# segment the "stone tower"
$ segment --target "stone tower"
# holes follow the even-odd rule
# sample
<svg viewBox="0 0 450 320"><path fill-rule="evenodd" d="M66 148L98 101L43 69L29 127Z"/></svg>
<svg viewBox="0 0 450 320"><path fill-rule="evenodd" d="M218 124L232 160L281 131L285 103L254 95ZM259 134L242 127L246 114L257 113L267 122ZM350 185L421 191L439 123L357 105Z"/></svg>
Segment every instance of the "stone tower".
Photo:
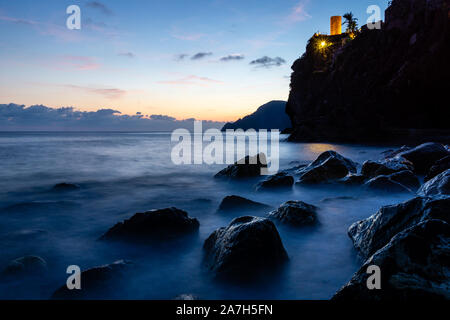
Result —
<svg viewBox="0 0 450 320"><path fill-rule="evenodd" d="M332 16L330 20L330 35L340 35L342 32L342 17L340 16Z"/></svg>

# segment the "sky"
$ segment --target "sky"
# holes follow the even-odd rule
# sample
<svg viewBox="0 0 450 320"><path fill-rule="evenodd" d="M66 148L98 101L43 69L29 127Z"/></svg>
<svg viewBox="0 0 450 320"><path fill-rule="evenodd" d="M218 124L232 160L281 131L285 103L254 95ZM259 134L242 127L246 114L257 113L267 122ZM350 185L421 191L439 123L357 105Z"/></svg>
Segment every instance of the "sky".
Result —
<svg viewBox="0 0 450 320"><path fill-rule="evenodd" d="M233 121L256 110L261 105L271 100L288 100L291 64L304 53L307 41L315 32L329 33L329 17L352 11L362 26L370 15L365 12L370 5L379 5L383 13L387 6L388 0L168 0L162 1L120 0L85 1L81 0L0 0L0 104L43 105L51 108L70 107L80 111L117 110L123 115L137 115L144 117L163 115L180 120L192 118L217 121ZM68 30L66 7L77 4L81 10L81 30Z"/></svg>

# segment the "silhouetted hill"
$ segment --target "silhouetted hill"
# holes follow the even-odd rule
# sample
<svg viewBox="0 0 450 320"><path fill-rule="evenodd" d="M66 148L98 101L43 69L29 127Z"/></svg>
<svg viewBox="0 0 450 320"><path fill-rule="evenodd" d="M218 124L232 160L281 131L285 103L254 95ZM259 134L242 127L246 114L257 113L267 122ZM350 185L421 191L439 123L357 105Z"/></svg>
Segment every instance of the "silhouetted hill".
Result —
<svg viewBox="0 0 450 320"><path fill-rule="evenodd" d="M285 112L286 102L284 101L272 101L258 108L255 112L233 123L228 123L222 128L222 132L228 129L241 129L246 130L252 128L256 130L263 129L276 129L283 130L291 127L291 122L288 116Z"/></svg>

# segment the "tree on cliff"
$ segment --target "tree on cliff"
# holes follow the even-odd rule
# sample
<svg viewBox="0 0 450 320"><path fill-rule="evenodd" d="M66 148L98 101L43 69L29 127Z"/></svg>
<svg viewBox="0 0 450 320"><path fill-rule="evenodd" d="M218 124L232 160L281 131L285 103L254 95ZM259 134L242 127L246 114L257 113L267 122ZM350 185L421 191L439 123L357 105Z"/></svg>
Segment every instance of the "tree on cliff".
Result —
<svg viewBox="0 0 450 320"><path fill-rule="evenodd" d="M350 12L345 14L344 13L343 17L345 20L343 24L348 26L346 32L349 33L355 33L357 30L357 18L355 18L352 12Z"/></svg>

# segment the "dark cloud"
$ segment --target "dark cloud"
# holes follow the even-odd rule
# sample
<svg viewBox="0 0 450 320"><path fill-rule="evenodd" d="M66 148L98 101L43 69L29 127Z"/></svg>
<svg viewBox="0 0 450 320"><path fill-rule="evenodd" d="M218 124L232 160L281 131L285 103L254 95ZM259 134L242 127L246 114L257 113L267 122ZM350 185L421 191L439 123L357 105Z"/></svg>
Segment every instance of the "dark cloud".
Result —
<svg viewBox="0 0 450 320"><path fill-rule="evenodd" d="M131 52L121 52L123 53L119 53L118 55L123 57L134 58L135 56L135 54Z"/></svg>
<svg viewBox="0 0 450 320"><path fill-rule="evenodd" d="M191 57L191 60L197 60L202 59L208 56L211 56L212 54L212 52L200 52L196 54Z"/></svg>
<svg viewBox="0 0 450 320"><path fill-rule="evenodd" d="M5 131L28 131L33 130L56 131L166 131L171 131L180 128L184 128L192 130L194 119L177 120L167 115L157 115L143 116L139 111L134 115L124 115L119 111L112 109L102 109L95 111L79 111L71 107L51 108L41 105L37 105L26 107L24 105L10 104L0 104L0 128ZM220 128L225 124L221 122L203 121L203 129L216 128Z"/></svg>
<svg viewBox="0 0 450 320"><path fill-rule="evenodd" d="M100 11L104 14L108 15L112 15L112 10L104 4L98 1L90 1L85 5L88 7L99 10Z"/></svg>
<svg viewBox="0 0 450 320"><path fill-rule="evenodd" d="M189 57L189 54L187 54L181 53L183 54L179 54L175 56L175 60L180 61L184 60L185 58Z"/></svg>
<svg viewBox="0 0 450 320"><path fill-rule="evenodd" d="M236 61L245 59L245 56L241 54L230 54L232 55L228 55L221 58L220 61L228 62L229 61Z"/></svg>
<svg viewBox="0 0 450 320"><path fill-rule="evenodd" d="M267 56L264 56L264 57L251 61L250 64L253 65L260 67L266 67L266 68L274 66L280 66L286 63L286 62L283 58L279 57L271 58Z"/></svg>

